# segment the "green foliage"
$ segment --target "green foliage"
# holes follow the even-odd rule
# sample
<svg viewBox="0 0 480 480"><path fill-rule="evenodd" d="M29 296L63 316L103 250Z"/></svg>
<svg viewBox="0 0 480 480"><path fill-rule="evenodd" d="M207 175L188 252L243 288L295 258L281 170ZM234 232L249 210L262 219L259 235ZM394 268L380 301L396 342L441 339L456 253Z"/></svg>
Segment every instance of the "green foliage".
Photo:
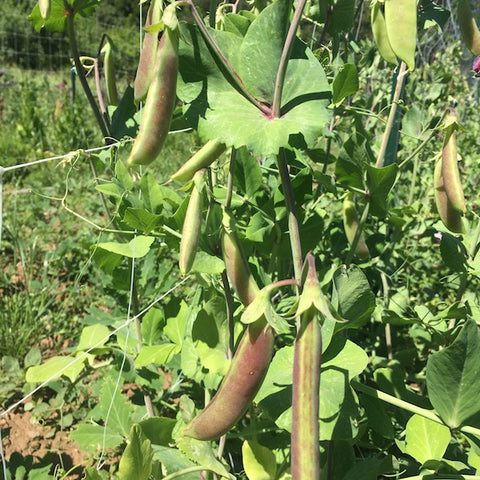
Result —
<svg viewBox="0 0 480 480"><path fill-rule="evenodd" d="M253 480L303 478L292 449L292 390L302 376L292 369L300 340L298 316L313 308L321 314L321 366L303 365L312 376L320 375L320 390L301 385L304 395L319 401L319 418L307 426L318 427L321 480L391 477L404 478L459 478L477 475L480 466L479 379L479 221L474 202L478 186L476 159L478 131L476 89L458 64L459 46L449 35L448 13L428 0L421 2L415 27L403 41L392 19L392 1L384 8L392 51L412 69L405 84L379 56L363 18L350 15L359 4L350 0L309 2L305 18L322 30L316 38L304 24L300 33L313 49L295 37L290 51L284 50L293 4L280 1L254 3L233 13L219 9L209 28L199 29L197 17L186 22L187 5L181 13L180 73L177 90L179 105L170 128L189 126L195 133L170 134L157 162L146 170L127 170L128 143L117 144L101 152L71 154L61 170L46 166L38 173L22 173L17 185L5 171L5 231L2 246L0 304L1 365L0 398L11 404L12 392L30 391L41 382L48 383L24 407L51 424L60 413L70 438L95 459L113 458L109 472L85 468L85 478L202 478L206 475ZM48 123L54 90L45 83L25 80L5 89L7 112L17 112L19 124L3 140L6 166L31 158L101 144L81 93L57 112L59 121ZM207 442L185 437L182 431L221 388L246 322L254 326L266 318L277 334L273 359L246 372L249 377L269 366L251 406L222 439ZM453 98L457 99L460 128L457 133L460 172L467 201L465 236L445 232L433 201L433 166L441 148L441 117ZM180 240L186 216L190 187L167 179L210 138L226 144L226 151L207 168L198 251L189 275L181 277L178 265ZM241 248L236 267L259 288L255 300L241 294L225 264L221 238L226 229L225 218L234 220L236 238ZM354 195L361 230L371 257L356 258L343 230L342 205L345 195ZM131 88L127 88L118 108L108 107L114 139L138 132L138 118ZM59 352L31 347L50 331L69 338L68 351ZM94 26L93 8L82 0L76 25ZM303 263L308 254L318 273L312 294ZM61 26L62 14L57 1L49 29ZM219 421L237 410L234 397L224 411L217 414ZM398 12L413 17L412 2L407 0ZM22 198L11 185L38 191ZM283 78L279 69L285 55L291 55ZM395 113L391 108L393 90L400 94ZM67 291L60 306L56 296L63 287ZM42 21L34 8L32 18L39 28ZM96 12L112 10L101 1ZM439 34L444 39L428 52ZM29 478L46 474L32 469Z"/></svg>

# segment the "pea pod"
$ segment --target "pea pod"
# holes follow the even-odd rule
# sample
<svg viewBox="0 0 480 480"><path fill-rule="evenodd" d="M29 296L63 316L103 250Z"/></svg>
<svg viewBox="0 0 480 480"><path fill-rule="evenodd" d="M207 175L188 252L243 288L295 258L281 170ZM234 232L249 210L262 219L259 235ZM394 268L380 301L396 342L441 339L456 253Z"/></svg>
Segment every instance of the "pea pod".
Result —
<svg viewBox="0 0 480 480"><path fill-rule="evenodd" d="M194 177L194 183L186 214L182 231L182 236L180 244L179 261L180 272L184 275L189 272L193 264L196 255L199 237L201 232L202 211L203 203L203 194L202 196L204 170L199 170Z"/></svg>
<svg viewBox="0 0 480 480"><path fill-rule="evenodd" d="M396 56L407 64L409 70L413 70L415 66L416 36L417 32L417 0L385 0L385 20L388 39L391 47Z"/></svg>
<svg viewBox="0 0 480 480"><path fill-rule="evenodd" d="M249 325L245 331L235 353L228 371L214 397L204 410L198 414L186 428L183 433L188 436L201 440L211 440L219 437L228 431L243 415L253 400L261 385L268 369L273 353L275 337L274 332L262 314L260 319ZM244 305L250 304L258 293L259 289L252 275L235 233L231 216L225 211L223 220L224 228L222 247L228 276Z"/></svg>
<svg viewBox="0 0 480 480"><path fill-rule="evenodd" d="M226 147L224 144L215 139L209 141L198 151L176 172L171 177L170 179L185 182L191 180L197 170L208 167L210 165L225 151Z"/></svg>
<svg viewBox="0 0 480 480"><path fill-rule="evenodd" d="M358 218L352 192L348 192L343 203L343 220L345 232L349 245L352 246L359 226ZM367 245L366 244L364 235L362 231L357 242L354 254L361 259L366 259L370 257L370 253Z"/></svg>
<svg viewBox="0 0 480 480"><path fill-rule="evenodd" d="M184 435L201 440L213 440L226 433L243 415L248 408L259 389L267 372L273 354L274 340L274 333L264 318L248 326L238 346L229 369L212 401L192 421L183 431Z"/></svg>
<svg viewBox="0 0 480 480"><path fill-rule="evenodd" d="M319 427L318 428L320 376L322 341L320 321L320 313L316 304L318 299L322 294L320 285L316 275L314 256L310 253L307 257L309 267L299 306L304 305L309 305L307 309L301 313L300 322L295 342L293 372L292 409L291 466L292 480L319 480L320 474Z"/></svg>
<svg viewBox="0 0 480 480"><path fill-rule="evenodd" d="M478 26L471 10L469 0L458 0L457 9L457 19L460 29L462 37L466 45L474 55L480 55L480 33Z"/></svg>
<svg viewBox="0 0 480 480"><path fill-rule="evenodd" d="M111 39L107 35L106 41L101 51L104 53L104 71L107 94L109 104L114 106L118 105L119 100L118 95L115 78L115 69L114 60L113 56L112 49L113 48Z"/></svg>
<svg viewBox="0 0 480 480"><path fill-rule="evenodd" d="M258 294L259 290L258 286L253 276L250 271L247 260L237 236L233 219L229 213L225 211L223 219L223 230L221 234L221 241L222 251L226 267L228 277L241 301L245 305L250 304Z"/></svg>
<svg viewBox="0 0 480 480"><path fill-rule="evenodd" d="M455 130L457 126L457 117L453 108L451 112L447 117L446 122L446 131L442 151L442 173L444 188L450 204L453 209L461 213L465 213L466 208L462 185L461 184L458 166Z"/></svg>
<svg viewBox="0 0 480 480"><path fill-rule="evenodd" d="M157 53L154 75L147 96L142 116L140 128L127 163L129 166L138 165L148 165L158 156L168 134L170 123L174 108L176 97L176 85L178 66L178 33L167 28L161 38Z"/></svg>
<svg viewBox="0 0 480 480"><path fill-rule="evenodd" d="M45 20L49 19L51 8L51 0L38 0L38 3L41 17Z"/></svg>
<svg viewBox="0 0 480 480"><path fill-rule="evenodd" d="M142 49L140 55L139 63L134 82L134 99L136 103L146 100L148 90L153 78L155 67L155 60L159 42L158 37L158 32L152 33L147 32L144 37ZM145 23L145 27L149 27L157 24L161 21L162 13L162 0L152 0L149 7Z"/></svg>
<svg viewBox="0 0 480 480"><path fill-rule="evenodd" d="M398 65L398 60L390 44L387 33L385 18L382 11L380 3L377 0L371 3L371 26L374 39L378 50L383 59L392 64Z"/></svg>
<svg viewBox="0 0 480 480"><path fill-rule="evenodd" d="M442 159L440 159L436 162L434 176L435 201L436 201L437 210L444 225L452 232L461 234L465 233L465 228L462 215L458 210L454 209L446 193L442 171Z"/></svg>

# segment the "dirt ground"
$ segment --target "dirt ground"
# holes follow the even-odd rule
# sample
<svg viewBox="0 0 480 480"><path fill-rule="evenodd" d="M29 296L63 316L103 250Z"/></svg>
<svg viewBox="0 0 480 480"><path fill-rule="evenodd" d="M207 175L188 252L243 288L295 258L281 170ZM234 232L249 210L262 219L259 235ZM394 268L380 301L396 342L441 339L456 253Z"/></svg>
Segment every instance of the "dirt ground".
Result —
<svg viewBox="0 0 480 480"><path fill-rule="evenodd" d="M86 454L80 450L76 444L67 438L68 432L57 431L52 436L52 427L43 425L33 420L31 412L23 412L19 413L11 413L0 421L0 425L3 451L7 464L7 468L14 478L14 473L19 466L23 466L28 470L52 464L52 472L60 467L63 473L77 466L68 477L73 479L80 478L86 462Z"/></svg>

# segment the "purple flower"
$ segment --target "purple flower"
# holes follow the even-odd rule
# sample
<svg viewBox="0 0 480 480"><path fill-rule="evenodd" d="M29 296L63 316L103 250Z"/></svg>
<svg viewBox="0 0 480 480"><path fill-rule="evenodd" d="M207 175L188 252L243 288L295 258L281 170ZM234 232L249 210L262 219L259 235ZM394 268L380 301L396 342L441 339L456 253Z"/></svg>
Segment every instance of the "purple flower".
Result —
<svg viewBox="0 0 480 480"><path fill-rule="evenodd" d="M475 76L480 76L480 56L477 56L474 61L473 64L472 68L475 73Z"/></svg>

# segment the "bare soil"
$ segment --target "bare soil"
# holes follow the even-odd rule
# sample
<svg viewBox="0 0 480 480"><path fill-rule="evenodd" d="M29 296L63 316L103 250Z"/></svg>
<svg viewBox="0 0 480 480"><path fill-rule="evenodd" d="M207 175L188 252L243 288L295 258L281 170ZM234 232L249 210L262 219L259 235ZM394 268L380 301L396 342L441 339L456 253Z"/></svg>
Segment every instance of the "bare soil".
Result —
<svg viewBox="0 0 480 480"><path fill-rule="evenodd" d="M67 438L68 432L55 430L50 426L44 426L34 420L30 412L9 413L5 418L0 419L0 426L3 451L7 465L7 469L11 471L12 477L17 468L22 465L28 470L48 465L52 465L52 472L60 467L65 472L71 470L74 466L78 467L71 471L69 478L80 478L84 468L88 462L86 453L81 451L75 443Z"/></svg>

